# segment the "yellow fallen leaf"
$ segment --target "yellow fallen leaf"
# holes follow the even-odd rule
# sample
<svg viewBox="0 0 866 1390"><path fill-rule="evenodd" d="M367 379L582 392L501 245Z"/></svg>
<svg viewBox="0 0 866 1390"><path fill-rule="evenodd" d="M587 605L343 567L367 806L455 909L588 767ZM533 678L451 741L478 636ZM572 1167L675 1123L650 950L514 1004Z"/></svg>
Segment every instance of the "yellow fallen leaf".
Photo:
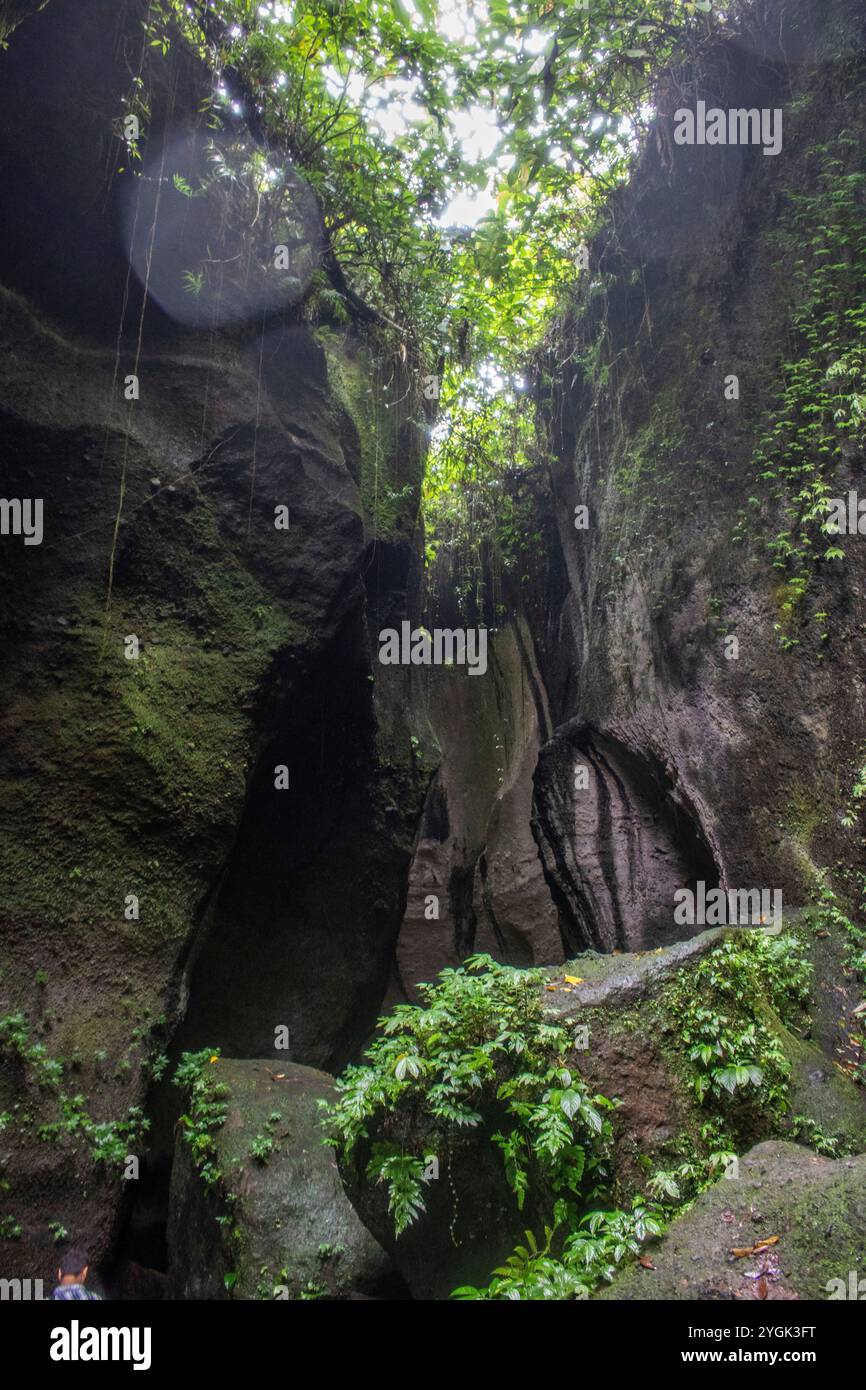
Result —
<svg viewBox="0 0 866 1390"><path fill-rule="evenodd" d="M753 1255L778 1243L780 1237L776 1235L760 1241L749 1247L732 1248L731 1254L737 1258L741 1258Z"/></svg>
<svg viewBox="0 0 866 1390"><path fill-rule="evenodd" d="M563 978L568 983L572 985L578 985L585 982L583 978L565 974Z"/></svg>

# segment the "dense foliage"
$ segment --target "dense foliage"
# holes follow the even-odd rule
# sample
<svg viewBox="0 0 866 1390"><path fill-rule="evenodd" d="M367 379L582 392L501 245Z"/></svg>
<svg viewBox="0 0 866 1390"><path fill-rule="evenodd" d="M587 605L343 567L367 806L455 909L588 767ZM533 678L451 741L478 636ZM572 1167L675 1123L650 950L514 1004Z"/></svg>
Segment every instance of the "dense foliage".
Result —
<svg viewBox="0 0 866 1390"><path fill-rule="evenodd" d="M337 1084L339 1099L325 1108L333 1144L349 1159L360 1139L373 1140L366 1177L386 1183L397 1235L423 1213L426 1149L389 1136L390 1117L418 1103L431 1123L431 1134L446 1139L450 1128L490 1126L492 1140L502 1152L506 1178L521 1209L532 1181L540 1182L557 1200L556 1214L560 1219L595 1186L604 1166L611 1130L606 1115L613 1103L590 1089L578 1073L574 1056L575 1040L566 1026L543 1008L540 992L541 972L511 969L485 956L473 956L460 969L443 971L435 985L421 985L427 1007L401 1005L379 1023L381 1035L367 1051L368 1065L348 1067Z"/></svg>
<svg viewBox="0 0 866 1390"><path fill-rule="evenodd" d="M456 361L523 351L578 247L579 212L599 182L609 185L623 172L655 67L690 36L700 10L711 26L709 2L645 0L635 6L607 0L555 0L542 6L525 0L463 6L411 0L306 0L292 4L229 0L205 6L162 0L154 8L154 44L168 44L178 25L215 71L214 115L251 133L270 161L257 213L277 224L297 201L299 179L311 187L321 208L327 239L351 287L423 344L430 360L446 349ZM487 191L491 207L472 231L443 215L459 193ZM494 133L484 149L473 148L472 122L489 125Z"/></svg>
<svg viewBox="0 0 866 1390"><path fill-rule="evenodd" d="M768 1007L778 1019L789 1020L805 1009L813 973L798 941L789 933L774 936L748 930L724 942L699 962L687 988L673 990L673 1005L694 1074L693 1087L699 1104L712 1103L721 1117L734 1124L736 1103L746 1100L778 1120L787 1111L790 1065L772 1025L764 1018Z"/></svg>
<svg viewBox="0 0 866 1390"><path fill-rule="evenodd" d="M300 300L306 313L331 326L362 324L384 329L391 348L413 364L442 413L424 489L428 523L440 539L458 534L464 543L477 515L515 529L512 514L502 515L503 471L538 459L525 379L526 363L562 291L587 264L585 246L599 202L627 170L649 115L655 78L674 53L696 53L726 22L707 0L479 0L467 6L455 0L213 0L210 4L159 0L151 8L150 43L167 50L180 31L214 73L213 97L204 115L213 132L206 168L196 186L178 172L175 192L231 201L234 222L257 227L256 252L247 237L234 256L211 256L185 273L190 294L203 294L211 280L228 294L232 275L279 274L284 291ZM291 259L276 271L267 261L275 244L287 246ZM138 88L132 102L148 120L148 93ZM517 562L506 543L505 564Z"/></svg>
<svg viewBox="0 0 866 1390"><path fill-rule="evenodd" d="M829 143L811 146L804 155L813 171L811 191L789 190L790 216L778 235L784 267L793 263L797 297L791 312L789 356L781 365L782 383L755 451L759 486L781 510L783 526L767 543L775 566L786 574L780 593L780 620L775 629L784 648L798 646L803 604L815 565L845 560L844 544L835 535L827 504L837 488L833 480L846 454L866 441L866 353L862 342L866 327L864 199L866 172L854 166L860 141L844 129ZM819 606L811 614L826 641L828 614ZM762 499L751 496L747 505L758 509Z"/></svg>
<svg viewBox="0 0 866 1390"><path fill-rule="evenodd" d="M526 1231L526 1246L518 1246L502 1267L495 1270L487 1287L464 1286L454 1291L453 1297L462 1300L501 1300L522 1301L586 1299L602 1282L610 1282L620 1264L630 1256L638 1255L644 1242L664 1231L664 1212L658 1204L636 1200L630 1211L593 1211L582 1218L577 1229L565 1237L559 1257L550 1253L556 1229L545 1228L545 1245L541 1248L532 1232Z"/></svg>
<svg viewBox="0 0 866 1390"><path fill-rule="evenodd" d="M365 1155L364 1180L387 1185L390 1211L398 1235L424 1214L429 1149L449 1150L448 1130L479 1126L502 1151L507 1179L521 1209L530 1190L551 1206L543 1243L531 1232L484 1289L468 1286L454 1292L461 1299L585 1298L664 1227L667 1216L721 1176L756 1115L778 1132L802 1133L826 1152L834 1152L833 1137L810 1131L802 1117L787 1117L790 1066L777 1031L779 1022L804 1021L812 971L796 937L745 931L722 941L696 964L687 981L676 981L665 993L663 1005L676 1025L676 1057L706 1118L677 1168L653 1172L650 1158L645 1188L626 1211L611 1205L611 1127L607 1114L615 1103L591 1092L578 1072L579 1056L569 1026L543 1006L542 972L517 970L480 955L422 988L427 1007L401 1006L381 1023L365 1065L348 1067L337 1084L338 1100L324 1107L331 1142L349 1162L359 1147Z"/></svg>

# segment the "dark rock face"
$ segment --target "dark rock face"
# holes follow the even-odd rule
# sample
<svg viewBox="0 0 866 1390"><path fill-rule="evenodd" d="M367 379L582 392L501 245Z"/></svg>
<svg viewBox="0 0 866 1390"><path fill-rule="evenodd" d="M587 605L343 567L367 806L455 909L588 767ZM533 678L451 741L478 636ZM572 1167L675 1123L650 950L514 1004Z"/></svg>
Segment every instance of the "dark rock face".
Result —
<svg viewBox="0 0 866 1390"><path fill-rule="evenodd" d="M613 1300L780 1299L822 1300L863 1297L855 1291L866 1262L866 1156L829 1161L793 1144L773 1141L759 1144L740 1159L736 1179L723 1179L698 1197L691 1211L677 1220L657 1246L649 1249L654 1269L634 1265L622 1273L599 1297ZM732 1250L747 1251L774 1236L777 1242L751 1255L732 1256Z"/></svg>
<svg viewBox="0 0 866 1390"><path fill-rule="evenodd" d="M413 986L474 952L488 952L497 959L520 966L558 961L564 953L557 911L550 894L531 832L532 778L540 747L539 720L531 674L524 668L531 642L526 631L509 627L490 636L488 674L476 678L463 671L433 668L414 682L412 697L417 728L428 727L441 761L429 789L418 833L396 955L399 987L413 998Z"/></svg>
<svg viewBox="0 0 866 1390"><path fill-rule="evenodd" d="M315 1070L290 1064L278 1071L269 1062L248 1060L217 1063L219 1078L230 1090L226 1123L217 1134L215 1162L223 1175L218 1192L205 1190L184 1138L180 1136L173 1169L168 1234L170 1256L169 1297L189 1299L227 1298L226 1276L233 1275L230 1288L235 1298L343 1297L396 1292L390 1262L356 1215L343 1190L332 1150L323 1146L318 1103L334 1096L330 1077ZM261 1161L250 1154L250 1145L263 1138L274 1146ZM238 1239L216 1218L227 1215L238 1229ZM228 1190L235 1195L229 1208L220 1197Z"/></svg>
<svg viewBox="0 0 866 1390"><path fill-rule="evenodd" d="M75 331L115 339L121 302L128 293L129 323L136 321L144 305L137 276L128 277L128 263L122 251L123 208L135 185L120 132L122 117L130 108L131 81L141 62L143 5L120 6L109 0L89 0L86 7L50 3L46 13L24 0L8 50L0 55L6 101L0 124L0 180L16 194L9 199L0 254L0 284L17 288L31 303ZM193 61L172 60L172 66L148 60L141 65L153 83L152 120L155 134L162 134L176 113L179 130L194 108L204 75ZM148 326L165 332L171 323L153 304L147 307ZM170 77L179 77L189 105L175 110ZM112 172L125 166L125 172L112 181ZM19 117L27 110L26 131Z"/></svg>
<svg viewBox="0 0 866 1390"><path fill-rule="evenodd" d="M482 1286L489 1282L491 1271L502 1263L526 1229L540 1230L545 1216L544 1192L531 1189L522 1213L507 1183L501 1152L489 1139L495 1127L494 1118L484 1113L480 1129L452 1129L445 1140L430 1129L423 1114L416 1115L411 1140L426 1142L425 1154L436 1161L436 1176L424 1185L425 1214L396 1238L384 1185L368 1183L363 1173L371 1151L362 1141L350 1162L341 1164L341 1175L350 1200L364 1224L389 1255L414 1300L445 1300L462 1284Z"/></svg>
<svg viewBox="0 0 866 1390"><path fill-rule="evenodd" d="M566 937L572 951L636 951L682 938L690 932L673 922L674 893L679 888L695 888L696 880L716 888L719 880L710 850L689 810L677 802L650 758L576 721L559 730L542 751L535 774L535 832L552 892L563 907L560 916L569 926Z"/></svg>
<svg viewBox="0 0 866 1390"><path fill-rule="evenodd" d="M562 728L542 750L535 776L535 815L533 823L548 880L562 908L561 918L568 926L566 940L573 951L591 948L599 951L644 949L691 934L673 921L674 892L680 888L694 888L698 879L717 887L718 877L711 854L690 811L664 783L662 774L646 754L591 730L576 719Z"/></svg>
<svg viewBox="0 0 866 1390"><path fill-rule="evenodd" d="M349 335L328 352L288 306L204 331L179 324L142 297L125 252L122 209L136 183L111 173L126 157L115 129L144 40L140 6L96 2L84 8L54 3L23 21L0 60L6 103L0 117L0 178L20 191L0 256L0 377L3 495L45 499L42 545L4 536L0 556L0 614L5 668L0 767L3 813L0 1012L25 1011L33 1039L67 1064L66 1088L84 1093L96 1119L118 1120L146 1095L147 1052L208 1044L245 1057L273 1053L277 1027L289 1027L291 1058L339 1068L368 1033L384 995L403 906L412 839L427 782L409 745L402 672L380 689L369 636L378 605L405 590L423 444L409 405L392 411L374 438L364 407L379 377L369 345ZM62 1212L67 1230L101 1262L119 1232L123 1188L116 1173L93 1167L80 1140L74 1163L65 1137L50 1145L36 1140L35 1123L57 1119L50 1095L29 1096L34 1123L3 1150L22 1240L9 1244L10 1272L32 1273L54 1257L44 1212ZM203 73L148 50L143 59L154 112L144 143L153 158L194 122ZM390 536L391 569L370 602L379 521L366 508L373 455L384 483L413 493ZM44 87L43 62L59 75L33 121L22 124L15 102ZM20 1098L17 1062L0 1062L3 1109ZM170 1156L170 1106L149 1161ZM140 397L126 400L123 383L136 362ZM289 530L274 526L278 506L289 507ZM161 205L180 197L167 174ZM274 786L277 767L288 768L288 789Z"/></svg>
<svg viewBox="0 0 866 1390"><path fill-rule="evenodd" d="M672 922L672 888L704 882L781 889L786 903L802 903L814 892L814 867L857 858L856 832L841 825L841 809L860 764L866 729L862 689L866 554L860 537L845 545L846 560L814 564L807 602L787 608L790 578L767 547L785 524L783 509L767 495L753 451L778 397L796 297L794 266L805 233L792 233L791 212L801 194L821 206L820 148L841 155L840 175L854 171L853 154L866 127L862 79L862 15L842 0L820 15L810 6L792 6L770 26L793 66L779 66L760 46L726 48L708 59L700 75L679 74L686 90L722 107L783 107L786 138L777 158L743 147L675 146L670 115L661 116L633 181L614 198L607 224L590 249L590 265L546 365L555 384L538 388L554 456L550 496L539 508L548 525L527 610L555 733L541 751L535 779L535 830L570 950L589 943L601 949L670 940L688 933ZM843 497L862 474L863 451L849 440L829 482L830 495ZM572 775L578 762L588 766L588 790L574 791ZM740 399L725 399L725 384L731 374L739 379ZM579 506L588 507L587 529L575 529Z"/></svg>

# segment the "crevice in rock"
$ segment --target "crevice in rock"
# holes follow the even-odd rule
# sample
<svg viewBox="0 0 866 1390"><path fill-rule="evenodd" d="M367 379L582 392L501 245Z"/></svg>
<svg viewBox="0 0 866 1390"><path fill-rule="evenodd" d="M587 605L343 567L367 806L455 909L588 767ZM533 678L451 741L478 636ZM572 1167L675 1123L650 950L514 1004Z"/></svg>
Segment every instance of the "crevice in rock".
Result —
<svg viewBox="0 0 866 1390"><path fill-rule="evenodd" d="M493 894L490 886L486 853L482 851L478 863L482 891L481 896L482 904L486 919L492 932L500 952L504 956L507 950L505 939L496 917Z"/></svg>
<svg viewBox="0 0 866 1390"><path fill-rule="evenodd" d="M404 813L392 802L381 805L367 664L358 648L358 632L340 632L300 696L295 689L280 710L252 777L237 839L189 969L189 1003L176 1042L186 1050L215 1045L236 1058L272 1055L276 1027L286 1025L290 1036L289 1059L335 1071L353 1055L369 1030L382 997L400 913L407 859L393 844ZM275 768L289 768L290 792L275 788Z"/></svg>
<svg viewBox="0 0 866 1390"><path fill-rule="evenodd" d="M453 922L455 950L459 959L470 953L474 947L477 919L473 904L475 881L475 861L462 865L454 865L450 872L448 890L449 904Z"/></svg>
<svg viewBox="0 0 866 1390"><path fill-rule="evenodd" d="M182 1053L213 1047L231 1059L271 1059L275 1073L296 1063L335 1074L360 1054L382 1005L405 901L410 852L423 791L413 764L390 760L396 714L372 683L368 625L372 609L393 603L393 589L405 583L406 547L383 547L372 599L359 586L338 595L331 639L314 650L279 654L256 716L259 750L231 851L198 908L196 929L179 960L170 992L172 1017L180 1020L168 1048L169 1062L164 1079L152 1087L145 1107L151 1122L147 1159L123 1216L115 1263L116 1284L158 1286L170 1267L167 1240L176 1131L183 1098L170 1081ZM405 1298L405 1286L398 1280L372 1296ZM288 768L289 790L275 786L275 768ZM276 1028L288 1028L289 1048L277 1047Z"/></svg>

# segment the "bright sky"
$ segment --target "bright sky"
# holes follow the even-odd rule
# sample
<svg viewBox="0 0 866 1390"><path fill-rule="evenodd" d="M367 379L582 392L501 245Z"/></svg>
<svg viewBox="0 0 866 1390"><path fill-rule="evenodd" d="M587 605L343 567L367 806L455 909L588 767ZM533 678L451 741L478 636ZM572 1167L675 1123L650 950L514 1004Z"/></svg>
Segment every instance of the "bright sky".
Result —
<svg viewBox="0 0 866 1390"><path fill-rule="evenodd" d="M453 110L451 119L457 143L468 161L482 162L490 171L484 188L465 188L457 192L436 220L443 229L471 229L497 206L498 180L513 165L513 156L494 156L502 136L494 109L477 105L467 110ZM418 84L412 78L366 77L351 71L347 81L335 65L323 73L334 98L344 92L352 104L364 107L368 120L379 129L383 137L391 141L427 120L427 112L419 98ZM486 0L473 0L471 7L467 0L440 0L436 29L450 42L472 46L477 36L478 23L488 18ZM505 37L505 44L543 64L550 34L541 28ZM284 0L269 0L259 6L259 15L271 22L291 21L292 5ZM416 16L420 28L425 22L412 0L402 0L405 9ZM571 157L554 148L549 157L571 164ZM443 75L446 88L456 82L447 71ZM621 127L626 134L630 126L626 120ZM598 116L596 125L605 118Z"/></svg>
<svg viewBox="0 0 866 1390"><path fill-rule="evenodd" d="M458 193L443 211L438 220L442 227L474 227L496 204L493 156L501 137L493 108L474 106L467 110L455 110L452 114L452 122L456 137L465 158L470 161L483 161L490 164L492 173L485 190L471 189ZM387 78L373 84L367 93L367 109L371 120L388 140L403 134L414 124L426 122L427 112L418 99L417 85L411 81ZM462 5L453 5L444 12L439 28L452 41L470 37L475 27ZM359 102L364 95L364 80L355 73L346 88L350 101ZM329 88L335 96L343 90L344 80L334 68L327 75Z"/></svg>
<svg viewBox="0 0 866 1390"><path fill-rule="evenodd" d="M457 140L467 161L484 161L492 171L486 187L480 190L473 188L458 192L437 219L442 228L471 228L496 207L496 178L510 167L512 160L509 156L494 161L493 156L502 136L493 108L475 106L466 111L456 110L451 117ZM366 105L369 116L385 137L391 139L405 133L413 123L426 121L427 113L418 98L417 86L411 81L387 78L376 82L368 89ZM476 0L471 14L465 0L441 0L437 29L450 41L471 43L477 33L477 22L486 19L487 8L483 0ZM522 50L529 54L540 54L547 38L539 32L524 35ZM364 80L357 73L350 78L346 91L351 102L360 103L364 96ZM344 88L344 77L333 67L327 75L329 89L336 97ZM275 18L284 17L289 6L279 5L259 9ZM411 0L404 0L407 9L418 14ZM514 39L515 48L522 46Z"/></svg>
<svg viewBox="0 0 866 1390"><path fill-rule="evenodd" d="M493 109L476 106L467 111L455 111L452 116L456 138L467 160L484 162L490 167L490 178L483 189L468 188L457 193L437 220L443 228L471 228L496 207L497 178L511 166L512 157L493 158L501 136ZM403 134L414 124L425 121L427 113L418 99L417 87L414 81L389 77L369 83L365 92L364 78L353 73L347 83L335 66L324 74L331 93L336 97L344 90L352 103L365 106L369 118L389 140ZM436 29L450 42L472 45L477 36L479 25L489 17L485 0L440 0ZM518 38L509 34L504 42L516 51L540 58L550 37L542 30L530 31ZM291 21L293 7L289 0L268 0L257 9L260 17L274 23ZM405 9L416 16L420 28L426 22L412 0L402 0Z"/></svg>

